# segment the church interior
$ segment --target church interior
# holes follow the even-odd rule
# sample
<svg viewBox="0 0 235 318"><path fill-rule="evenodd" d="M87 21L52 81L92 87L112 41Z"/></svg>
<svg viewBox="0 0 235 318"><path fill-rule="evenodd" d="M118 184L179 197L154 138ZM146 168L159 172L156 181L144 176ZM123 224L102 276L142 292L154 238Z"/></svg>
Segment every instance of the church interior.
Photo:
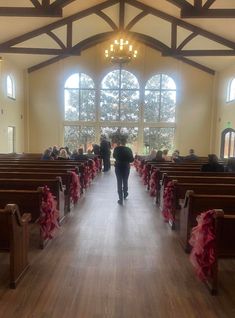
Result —
<svg viewBox="0 0 235 318"><path fill-rule="evenodd" d="M25 191L26 213L42 209L36 202L51 195L36 188L37 179L46 180L55 190L60 215L55 236L45 247L38 248L38 237L43 235L38 220L31 226L37 217L33 214L18 222L30 222L28 261L29 267L15 288L9 288L9 254L10 258L10 273L14 272L12 254L5 253L13 243L19 248L22 260L27 253L18 245L19 237L11 234L10 245L6 248L4 239L6 224L0 214L0 317L45 318L61 317L96 318L168 318L215 318L231 318L235 316L235 239L235 224L233 198L235 204L235 175L228 169L225 175L204 173L199 181L199 163L185 163L184 169L169 163L142 165L151 151L168 149L169 157L177 149L182 157L188 156L189 149L193 149L200 160L200 165L206 161L208 154L215 154L224 166L235 154L235 2L228 0L0 0L0 181L0 209L4 210L5 205L23 201L23 197L14 201L13 191ZM227 231L227 242L218 265L211 272L218 271L218 293L213 294L196 276L188 255L180 242L177 221L179 216L181 229L187 203L194 195L187 192L184 206L178 197L174 212L175 230L172 226L172 214L167 219L161 214L167 204L165 197L182 183L200 183L201 188L195 186L195 196L210 196L210 202L203 211L218 209L223 212L223 233ZM117 131L126 134L135 159L129 178L129 195L122 206L118 205L114 163L108 172L102 172L101 161L93 160L93 166L60 162L52 167L52 163L40 163L40 157L49 146L68 147L71 152L80 147L90 153L94 144L100 144L100 136L109 138ZM163 176L174 182L163 189ZM22 212L12 207L7 207L17 215ZM71 169L79 173L80 182L75 174L67 172ZM79 195L72 192L79 183ZM218 228L222 218L218 213ZM169 173L176 170L173 179ZM175 212L181 205L180 215ZM152 186L154 195L150 196ZM184 179L180 174L184 170Z"/></svg>

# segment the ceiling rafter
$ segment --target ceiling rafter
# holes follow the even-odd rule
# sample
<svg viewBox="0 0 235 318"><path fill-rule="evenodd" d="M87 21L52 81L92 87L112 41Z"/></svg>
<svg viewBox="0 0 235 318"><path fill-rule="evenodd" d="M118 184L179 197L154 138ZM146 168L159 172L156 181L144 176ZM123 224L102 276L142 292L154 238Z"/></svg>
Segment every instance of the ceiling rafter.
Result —
<svg viewBox="0 0 235 318"><path fill-rule="evenodd" d="M226 8L216 9L211 9L211 6L217 1L215 0L207 0L204 4L203 6L202 1L203 0L194 0L194 4L193 5L188 2L185 0L167 0L167 1L181 9L181 18L235 18L235 9Z"/></svg>
<svg viewBox="0 0 235 318"><path fill-rule="evenodd" d="M73 30L72 25L73 22L92 14L96 14L109 24L113 31L111 33L112 35L123 27L125 22L125 4L129 4L142 11L128 23L126 30L129 34L145 44L158 50L165 56L170 56L181 60L189 64L208 72L211 74L215 71L185 58L187 56L235 56L235 43L224 38L188 23L159 10L153 8L135 0L109 0L102 3L82 11L76 13L68 17L55 22L48 25L22 35L0 44L0 52L5 53L43 54L54 55L58 56L42 63L35 65L35 69L48 65L71 55L80 55L81 51L103 41L110 36L108 32L103 35L98 35L85 40L72 47ZM155 39L151 37L141 35L131 31L131 29L136 23L149 14L156 16L171 23L171 43L169 47ZM225 46L225 50L182 50L185 45L199 35ZM44 34L49 35L59 46L59 48L38 48L16 47L16 45ZM116 25L102 10L119 3L119 26ZM57 37L53 31L63 26L67 27L67 39L65 44ZM190 31L190 35L179 44L177 40L177 28L180 27ZM186 1L173 1L181 4ZM209 6L209 1L205 3ZM34 69L34 66L28 70ZM149 42L153 41L154 45Z"/></svg>
<svg viewBox="0 0 235 318"><path fill-rule="evenodd" d="M28 17L62 17L63 13L63 7L67 6L67 5L76 0L57 0L51 4L51 0L42 0L42 4L37 0L30 0L34 7L0 7L0 16L7 16Z"/></svg>

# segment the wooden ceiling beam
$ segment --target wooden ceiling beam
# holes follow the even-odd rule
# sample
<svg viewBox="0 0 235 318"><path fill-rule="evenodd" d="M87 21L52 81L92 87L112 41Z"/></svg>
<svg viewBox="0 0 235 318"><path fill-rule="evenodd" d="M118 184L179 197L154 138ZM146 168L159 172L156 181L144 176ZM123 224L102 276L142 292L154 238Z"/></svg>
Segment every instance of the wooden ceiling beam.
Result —
<svg viewBox="0 0 235 318"><path fill-rule="evenodd" d="M37 7L0 7L0 16L7 16L26 17L62 17L62 9L60 8L55 8L54 10L48 9L46 9L41 6L40 9L37 5Z"/></svg>
<svg viewBox="0 0 235 318"><path fill-rule="evenodd" d="M184 18L235 18L235 9L206 9L203 7L198 9L196 7L192 9L182 9L181 12L181 17Z"/></svg>
<svg viewBox="0 0 235 318"><path fill-rule="evenodd" d="M168 52L167 49L164 53L164 55L168 55L176 57L179 56L235 56L235 50L174 50L170 49Z"/></svg>
<svg viewBox="0 0 235 318"><path fill-rule="evenodd" d="M59 49L45 48L33 48L15 47L11 47L9 48L0 48L0 52L3 53L8 53L23 54L27 54L46 55L67 55L65 56L72 55L80 55L80 52L77 51L72 48Z"/></svg>
<svg viewBox="0 0 235 318"><path fill-rule="evenodd" d="M72 2L76 1L74 0L57 0L51 4L50 7L51 9L58 8L62 8L66 6Z"/></svg>
<svg viewBox="0 0 235 318"><path fill-rule="evenodd" d="M217 0L207 0L203 6L204 9L209 9L207 8L211 7L211 5Z"/></svg>

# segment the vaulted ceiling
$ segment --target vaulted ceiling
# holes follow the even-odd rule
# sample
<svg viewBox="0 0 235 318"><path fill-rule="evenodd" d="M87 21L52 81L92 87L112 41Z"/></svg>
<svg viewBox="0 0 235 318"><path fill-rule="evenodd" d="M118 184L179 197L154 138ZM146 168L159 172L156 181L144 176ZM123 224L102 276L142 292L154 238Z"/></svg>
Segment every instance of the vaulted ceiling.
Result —
<svg viewBox="0 0 235 318"><path fill-rule="evenodd" d="M0 0L0 55L14 61L24 68L31 72L73 55L80 55L88 48L114 37L117 32L121 31L126 33L135 40L145 44L159 51L164 56L171 56L211 74L235 63L235 1L229 0L144 0L140 1L134 0L49 0Z"/></svg>

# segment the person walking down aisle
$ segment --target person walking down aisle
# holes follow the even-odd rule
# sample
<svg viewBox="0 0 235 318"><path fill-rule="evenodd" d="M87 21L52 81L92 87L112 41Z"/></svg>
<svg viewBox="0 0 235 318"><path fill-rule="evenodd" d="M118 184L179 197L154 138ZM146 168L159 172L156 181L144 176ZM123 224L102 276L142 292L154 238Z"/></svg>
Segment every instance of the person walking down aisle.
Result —
<svg viewBox="0 0 235 318"><path fill-rule="evenodd" d="M124 134L123 136L120 136L120 140L118 145L114 148L113 156L116 160L115 165L115 172L117 180L117 189L119 198L118 203L118 204L122 205L123 203L123 199L126 199L128 195L128 181L130 170L130 163L134 161L134 159L132 151L130 148L125 146L126 144L127 138Z"/></svg>

